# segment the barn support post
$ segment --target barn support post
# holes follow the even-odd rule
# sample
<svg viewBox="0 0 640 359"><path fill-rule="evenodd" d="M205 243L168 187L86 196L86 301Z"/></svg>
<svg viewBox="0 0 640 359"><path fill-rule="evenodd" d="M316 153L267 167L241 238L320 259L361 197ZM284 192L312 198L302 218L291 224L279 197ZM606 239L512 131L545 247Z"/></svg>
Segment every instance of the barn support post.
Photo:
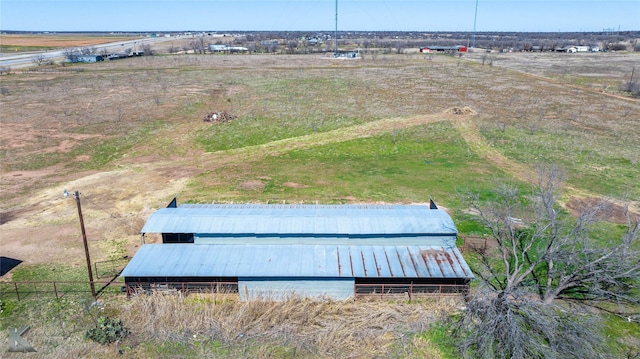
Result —
<svg viewBox="0 0 640 359"><path fill-rule="evenodd" d="M413 288L413 281L411 281L409 289L409 302L413 301L412 300Z"/></svg>

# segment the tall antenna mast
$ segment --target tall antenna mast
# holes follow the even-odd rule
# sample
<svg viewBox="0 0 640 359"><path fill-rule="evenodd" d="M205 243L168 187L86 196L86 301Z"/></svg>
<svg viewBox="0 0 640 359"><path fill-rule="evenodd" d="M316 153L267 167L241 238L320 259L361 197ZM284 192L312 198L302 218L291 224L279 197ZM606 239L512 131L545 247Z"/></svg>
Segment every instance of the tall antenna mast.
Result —
<svg viewBox="0 0 640 359"><path fill-rule="evenodd" d="M474 17L473 32L472 39L472 43L471 47L474 48L475 48L476 35L476 25L478 6L478 0L476 0L476 4Z"/></svg>
<svg viewBox="0 0 640 359"><path fill-rule="evenodd" d="M337 43L338 35L338 0L336 0L335 3L335 27L334 46L334 56L337 56L338 52L338 47Z"/></svg>

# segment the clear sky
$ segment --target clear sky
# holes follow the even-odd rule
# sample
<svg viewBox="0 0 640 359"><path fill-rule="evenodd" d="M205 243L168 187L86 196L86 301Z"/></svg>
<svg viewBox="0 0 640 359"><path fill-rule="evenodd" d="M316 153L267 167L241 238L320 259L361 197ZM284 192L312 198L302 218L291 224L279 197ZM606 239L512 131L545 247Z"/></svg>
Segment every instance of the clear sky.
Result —
<svg viewBox="0 0 640 359"><path fill-rule="evenodd" d="M43 31L230 31L238 30L257 31L326 31L335 29L335 0L302 0L280 1L256 0L188 0L184 1L158 0L109 1L93 0L58 1L54 0L0 0L0 30ZM524 31L559 32L617 30L640 30L640 0L540 0L536 1L518 0L478 0L476 30L481 31ZM346 31L473 31L476 0L423 1L386 0L338 0L338 30Z"/></svg>

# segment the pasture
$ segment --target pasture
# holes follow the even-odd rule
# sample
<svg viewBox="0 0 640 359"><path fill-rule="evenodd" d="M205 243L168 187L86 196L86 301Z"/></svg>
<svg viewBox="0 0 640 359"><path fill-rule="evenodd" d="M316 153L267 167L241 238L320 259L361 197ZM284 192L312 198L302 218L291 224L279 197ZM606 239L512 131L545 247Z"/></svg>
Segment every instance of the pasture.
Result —
<svg viewBox="0 0 640 359"><path fill-rule="evenodd" d="M629 200L637 214L640 195L640 102L617 91L640 58L637 53L559 54L492 54L491 65L474 52L464 57L366 54L360 60L334 60L315 55L253 55L190 54L150 56L3 75L0 118L0 198L2 255L24 261L14 271L21 279L34 279L51 269L86 272L75 203L62 197L63 190L80 191L93 260L106 260L134 254L140 243L138 232L149 214L178 196L178 203L425 203L431 198L451 213L463 236L482 233L463 206L459 194L469 190L491 197L491 189L499 181L517 182L525 191L534 180L538 164L558 164L567 174L563 202L568 211L602 197L621 205ZM406 348L400 339L373 343L366 353L380 357L412 349L422 358L428 344L414 342ZM203 117L214 111L225 111L237 117L226 123L204 122ZM26 276L24 268L35 269L33 277ZM614 224L623 218L610 216ZM391 338L400 338L390 328ZM399 314L389 320L403 320Z"/></svg>

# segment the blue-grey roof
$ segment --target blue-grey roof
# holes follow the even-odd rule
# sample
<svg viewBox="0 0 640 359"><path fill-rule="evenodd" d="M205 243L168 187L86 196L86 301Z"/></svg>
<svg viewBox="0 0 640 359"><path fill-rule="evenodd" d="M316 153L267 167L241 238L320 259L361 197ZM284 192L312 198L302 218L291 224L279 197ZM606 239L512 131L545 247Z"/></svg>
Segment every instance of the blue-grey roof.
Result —
<svg viewBox="0 0 640 359"><path fill-rule="evenodd" d="M152 214L142 229L141 233L181 233L214 234L337 234L345 235L412 234L438 235L443 234L456 234L457 230L449 215L443 210L430 208L423 205L262 205L250 204L230 205L182 205L176 208L162 208Z"/></svg>
<svg viewBox="0 0 640 359"><path fill-rule="evenodd" d="M400 245L388 246L328 245L208 245L186 244L147 244L142 246L121 274L125 277L258 277L273 278L292 277L327 278L473 278L473 274L456 247L432 246L406 246Z"/></svg>

